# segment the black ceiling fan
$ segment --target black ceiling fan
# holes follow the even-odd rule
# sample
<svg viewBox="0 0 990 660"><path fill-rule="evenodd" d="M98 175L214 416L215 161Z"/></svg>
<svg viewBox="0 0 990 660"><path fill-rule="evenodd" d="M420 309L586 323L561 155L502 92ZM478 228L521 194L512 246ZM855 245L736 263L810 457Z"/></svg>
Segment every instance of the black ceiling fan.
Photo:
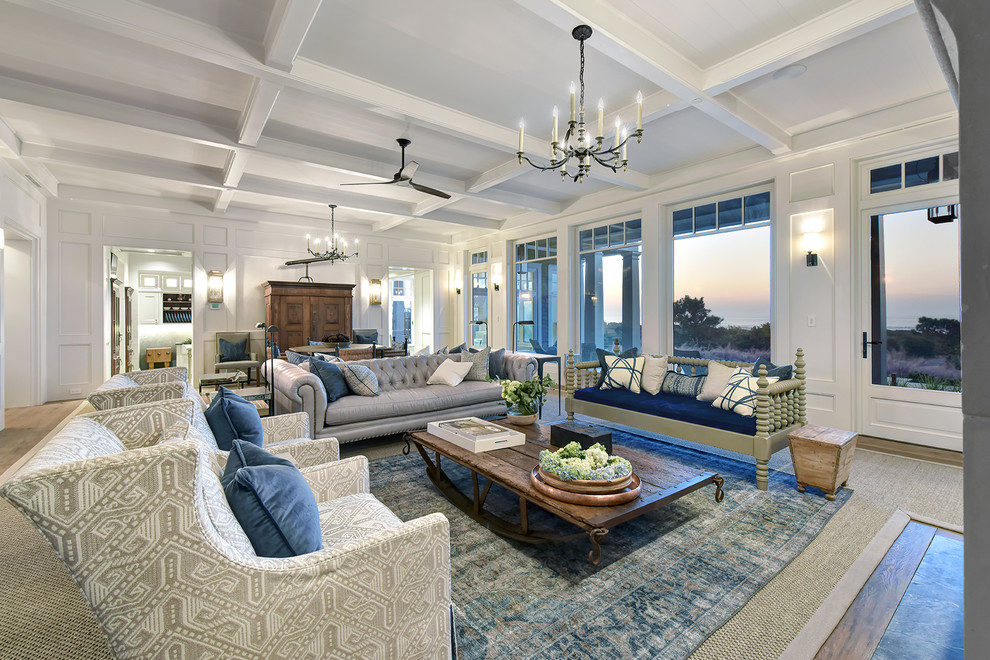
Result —
<svg viewBox="0 0 990 660"><path fill-rule="evenodd" d="M402 165L391 181L350 183L344 183L340 185L377 185L400 184L406 185L418 191L446 199L450 199L450 195L441 191L417 183L411 180L420 165L415 161L405 162L405 150L408 145L411 144L411 140L404 138L400 138L396 140L402 150Z"/></svg>

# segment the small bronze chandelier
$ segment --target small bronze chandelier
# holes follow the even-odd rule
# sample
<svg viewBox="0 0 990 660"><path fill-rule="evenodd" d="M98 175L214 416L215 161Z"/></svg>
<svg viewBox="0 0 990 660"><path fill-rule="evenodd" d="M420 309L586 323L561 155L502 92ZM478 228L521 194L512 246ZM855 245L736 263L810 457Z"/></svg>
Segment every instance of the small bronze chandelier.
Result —
<svg viewBox="0 0 990 660"><path fill-rule="evenodd" d="M344 261L349 258L358 256L358 242L355 238L355 250L353 254L346 254L347 248L347 241L339 238L335 231L335 223L334 212L336 205L330 203L329 207L331 211L331 234L325 238L326 247L323 251L319 251L320 241L319 237L315 239L315 250L310 243L310 235L306 235L307 243L307 250L312 256L320 260L333 262L338 261Z"/></svg>
<svg viewBox="0 0 990 660"><path fill-rule="evenodd" d="M570 89L570 117L563 141L558 141L558 110L556 105L553 110L552 151L550 162L546 165L537 164L524 154L524 123L520 122L518 157L520 164L525 161L535 168L543 171L559 169L562 179L570 178L579 183L590 173L592 160L616 173L620 167L625 171L627 166L626 145L631 136L635 136L640 143L642 138L642 93L637 93L637 128L631 135L622 126L620 119L616 117L614 138L611 146L606 148L604 144L604 100L600 99L598 105L598 135L593 139L585 124L585 96L584 73L585 64L584 43L592 34L592 29L586 25L579 25L572 30L572 37L580 42L580 98L576 108L575 87L572 81ZM568 162L571 168L568 172Z"/></svg>

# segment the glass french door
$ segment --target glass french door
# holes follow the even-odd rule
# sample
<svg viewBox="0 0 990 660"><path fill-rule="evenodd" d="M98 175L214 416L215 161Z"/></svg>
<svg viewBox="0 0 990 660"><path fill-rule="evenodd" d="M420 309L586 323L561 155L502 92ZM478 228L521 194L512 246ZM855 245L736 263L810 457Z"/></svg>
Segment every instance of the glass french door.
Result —
<svg viewBox="0 0 990 660"><path fill-rule="evenodd" d="M961 451L962 416L961 412L960 323L959 227L961 219L959 204L874 211L863 218L863 280L862 327L857 348L864 398L860 407L860 432L877 437Z"/></svg>

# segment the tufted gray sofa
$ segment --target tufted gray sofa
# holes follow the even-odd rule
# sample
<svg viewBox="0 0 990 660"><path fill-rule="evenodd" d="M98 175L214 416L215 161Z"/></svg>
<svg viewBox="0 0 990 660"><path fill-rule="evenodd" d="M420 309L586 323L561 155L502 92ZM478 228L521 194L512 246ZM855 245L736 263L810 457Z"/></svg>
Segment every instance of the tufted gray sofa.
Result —
<svg viewBox="0 0 990 660"><path fill-rule="evenodd" d="M319 378L305 369L282 360L274 360L274 381L277 412L307 412L313 425L312 437L334 437L341 443L424 428L429 422L467 416L483 417L505 414L505 405L501 398L501 387L497 382L465 381L456 387L425 384L433 372L451 355L416 355L412 356L348 362L369 367L378 379L379 395L372 397L349 395L328 404L325 388ZM537 365L532 357L506 354L505 364L509 377L517 380L531 378ZM271 364L266 362L263 366L266 376Z"/></svg>

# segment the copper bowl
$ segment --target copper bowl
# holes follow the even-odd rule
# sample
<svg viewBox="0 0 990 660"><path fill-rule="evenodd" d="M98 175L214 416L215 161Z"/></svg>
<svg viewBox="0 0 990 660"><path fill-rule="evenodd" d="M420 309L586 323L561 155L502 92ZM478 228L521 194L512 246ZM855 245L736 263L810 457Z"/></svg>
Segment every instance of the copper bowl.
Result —
<svg viewBox="0 0 990 660"><path fill-rule="evenodd" d="M634 473L630 477L629 485L620 492L603 494L585 493L575 493L557 488L546 483L543 479L541 469L537 466L531 471L531 482L535 489L553 499L572 504L587 506L617 506L639 498L641 485L639 477Z"/></svg>

